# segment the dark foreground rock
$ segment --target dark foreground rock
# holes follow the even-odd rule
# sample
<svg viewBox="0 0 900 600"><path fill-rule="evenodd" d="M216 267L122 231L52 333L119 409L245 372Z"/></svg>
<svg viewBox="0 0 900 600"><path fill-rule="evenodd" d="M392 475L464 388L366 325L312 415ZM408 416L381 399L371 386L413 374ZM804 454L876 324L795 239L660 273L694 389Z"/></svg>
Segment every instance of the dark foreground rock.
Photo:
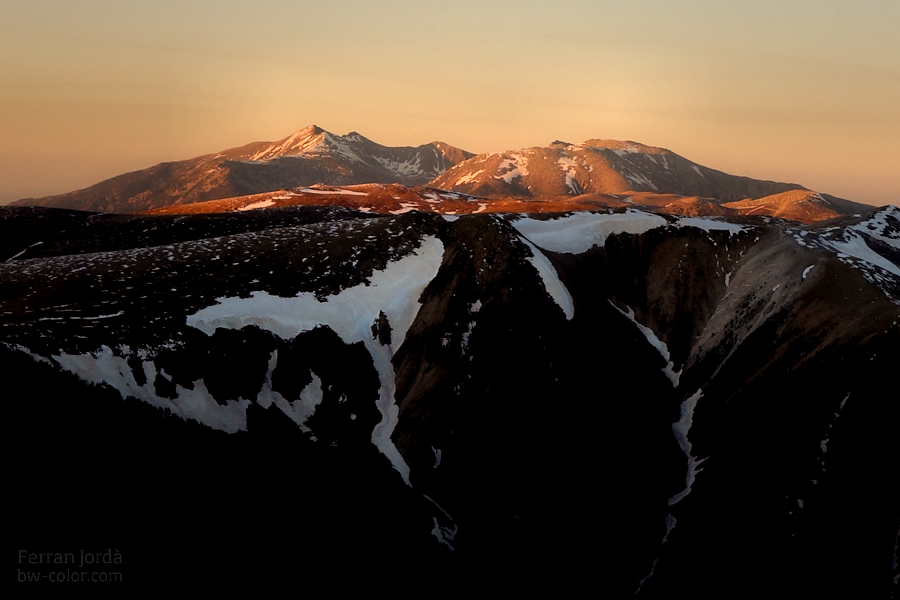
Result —
<svg viewBox="0 0 900 600"><path fill-rule="evenodd" d="M887 597L894 582L898 523L896 366L900 357L896 208L807 228L776 220L681 219L628 211L527 218L511 215L440 216L417 213L371 218L341 210L298 207L230 217L118 217L9 209L2 236L29 250L0 264L0 358L12 443L13 545L50 553L107 546L122 552L129 581L192 579L199 581L332 579L336 589L354 579L419 590L420 582L466 589L483 581L500 589L595 590L601 597L756 597L774 590L803 597L838 590L846 597ZM70 220L64 241L44 241L37 219Z"/></svg>

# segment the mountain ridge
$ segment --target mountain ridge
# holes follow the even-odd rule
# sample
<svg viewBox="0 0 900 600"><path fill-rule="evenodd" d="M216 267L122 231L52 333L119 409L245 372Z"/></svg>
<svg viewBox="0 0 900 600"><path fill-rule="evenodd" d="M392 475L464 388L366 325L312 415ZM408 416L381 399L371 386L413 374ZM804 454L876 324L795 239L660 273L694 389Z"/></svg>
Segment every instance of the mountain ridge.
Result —
<svg viewBox="0 0 900 600"><path fill-rule="evenodd" d="M472 154L440 141L417 146L386 147L354 132L345 136L337 136L315 125L310 125L274 142L254 142L185 160L164 162L148 168L119 175L82 189L63 194L15 201L12 206L42 206L106 212L134 213L162 207L278 190L284 188L326 182L335 184L380 183L399 183L414 185L425 183L450 166Z"/></svg>
<svg viewBox="0 0 900 600"><path fill-rule="evenodd" d="M437 140L420 146L385 147L354 131L341 137L313 124L274 142L255 142L186 160L161 163L150 168L119 175L83 189L55 196L17 200L13 206L33 205L105 212L136 213L222 200L295 190L316 185L339 186L370 184L422 186L494 201L547 203L546 210L586 210L632 204L680 214L754 214L798 219L807 222L868 210L870 206L809 190L801 185L733 175L695 163L667 149L637 142L593 138L577 144L556 140L545 146L476 155ZM527 212L543 210L533 205Z"/></svg>

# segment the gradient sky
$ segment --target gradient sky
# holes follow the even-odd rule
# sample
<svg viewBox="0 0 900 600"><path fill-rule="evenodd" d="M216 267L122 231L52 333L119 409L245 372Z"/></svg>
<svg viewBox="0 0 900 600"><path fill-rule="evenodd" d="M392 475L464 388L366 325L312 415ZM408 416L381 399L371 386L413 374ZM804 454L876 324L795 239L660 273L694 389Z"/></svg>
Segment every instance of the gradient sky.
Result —
<svg viewBox="0 0 900 600"><path fill-rule="evenodd" d="M819 191L875 205L900 203L900 0L754 0L748 3L725 0L570 0L563 4L540 0L379 0L153 0L1 0L0 5L0 203L78 189L118 174L262 140L276 140L312 123L339 135L356 131L384 145L416 145L437 139L476 153L598 138L627 139L667 148L700 164L735 174L798 183Z"/></svg>

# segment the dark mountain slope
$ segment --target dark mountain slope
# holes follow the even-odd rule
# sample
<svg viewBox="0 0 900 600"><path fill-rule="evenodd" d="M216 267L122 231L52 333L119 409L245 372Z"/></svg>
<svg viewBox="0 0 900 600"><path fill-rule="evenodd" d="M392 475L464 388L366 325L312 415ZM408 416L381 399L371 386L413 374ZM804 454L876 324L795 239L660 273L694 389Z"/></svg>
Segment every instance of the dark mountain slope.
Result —
<svg viewBox="0 0 900 600"><path fill-rule="evenodd" d="M339 566L362 577L400 570L397 587L418 589L417 576L441 575L465 586L486 566L487 582L526 589L583 590L586 583L612 597L666 597L683 591L704 598L740 597L778 586L801 595L851 589L865 597L887 596L898 515L895 480L897 401L878 390L890 389L899 350L900 214L893 208L803 228L771 219L740 217L733 221L668 217L632 210L529 217L518 215L445 216L417 213L358 219L308 206L257 211L253 228L229 234L173 237L181 221L162 220L145 247L78 253L74 233L64 255L22 256L0 264L1 376L25 385L9 403L22 451L12 472L19 516L14 543L80 543L139 549L149 539L190 540L193 554L169 559L177 566L201 564L200 576L229 570L235 577L274 573L267 565ZM97 217L75 231L87 241L109 228Z"/></svg>

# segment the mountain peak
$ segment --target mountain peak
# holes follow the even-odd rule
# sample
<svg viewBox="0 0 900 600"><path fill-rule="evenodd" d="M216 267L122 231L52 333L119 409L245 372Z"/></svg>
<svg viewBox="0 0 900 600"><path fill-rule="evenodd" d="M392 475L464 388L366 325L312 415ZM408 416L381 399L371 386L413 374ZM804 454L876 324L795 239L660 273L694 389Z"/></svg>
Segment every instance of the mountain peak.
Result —
<svg viewBox="0 0 900 600"><path fill-rule="evenodd" d="M589 139L580 144L581 146L595 148L624 151L631 153L654 154L667 153L668 151L662 148L655 147L629 140L624 141L604 139Z"/></svg>
<svg viewBox="0 0 900 600"><path fill-rule="evenodd" d="M297 131L294 135L301 135L299 134L308 135L318 135L323 133L327 133L325 130L314 124L308 126Z"/></svg>

